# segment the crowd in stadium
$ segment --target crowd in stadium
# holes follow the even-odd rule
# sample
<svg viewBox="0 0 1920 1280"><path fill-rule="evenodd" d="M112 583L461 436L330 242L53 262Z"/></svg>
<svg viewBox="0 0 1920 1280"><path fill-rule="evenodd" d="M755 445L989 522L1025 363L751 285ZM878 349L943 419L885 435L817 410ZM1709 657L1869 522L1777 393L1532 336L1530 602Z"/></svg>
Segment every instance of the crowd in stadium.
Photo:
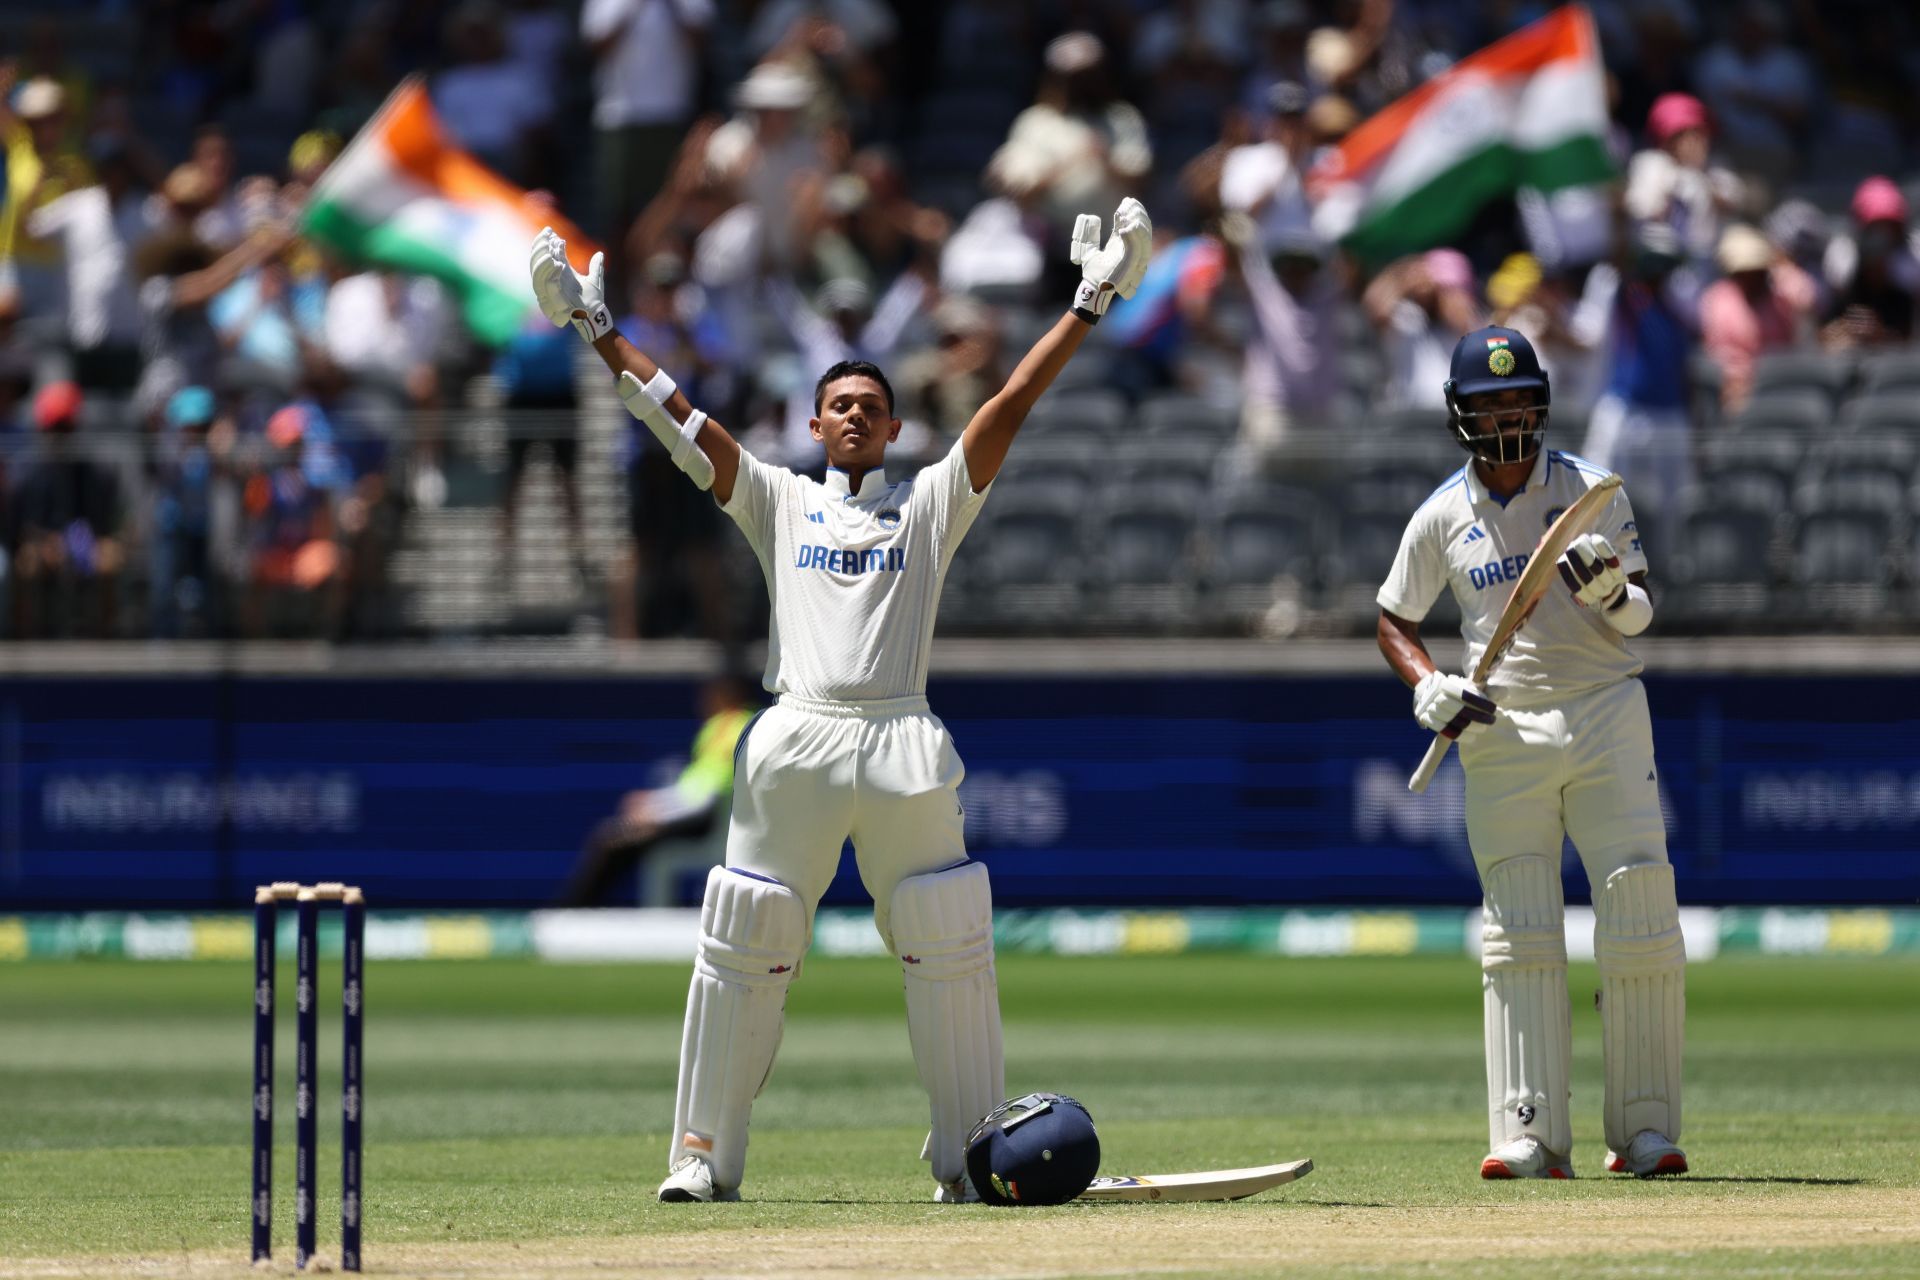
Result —
<svg viewBox="0 0 1920 1280"><path fill-rule="evenodd" d="M442 284L341 261L299 233L307 193L404 75L424 73L443 126L463 147L604 244L620 327L764 460L820 466L807 429L814 375L839 358L875 359L893 378L908 458L936 457L1072 295L1071 223L1135 193L1148 203L1163 242L1139 295L1115 310L1031 420L996 500L959 558L941 628L1285 631L1370 625L1372 595L1411 507L1463 459L1447 437L1440 385L1457 335L1492 320L1532 335L1553 378L1551 443L1623 472L1637 499L1670 626L1754 626L1882 613L1920 583L1913 533L1920 442L1919 247L1910 207L1920 192L1920 26L1904 7L1862 0L1596 0L1617 181L1493 200L1449 245L1366 264L1328 238L1308 176L1318 156L1396 98L1551 7L1503 0L637 0L177 4L0 5L0 128L7 158L0 241L0 632L9 637L294 636L365 640L460 624L415 606L436 589L433 564L405 583L394 566L454 532L510 567L518 542L543 538L562 600L617 636L751 632L736 538L622 410L571 336L530 309L522 334L498 349L474 341ZM551 481L539 503L518 500L536 458ZM499 457L474 447L482 421L507 434Z"/></svg>

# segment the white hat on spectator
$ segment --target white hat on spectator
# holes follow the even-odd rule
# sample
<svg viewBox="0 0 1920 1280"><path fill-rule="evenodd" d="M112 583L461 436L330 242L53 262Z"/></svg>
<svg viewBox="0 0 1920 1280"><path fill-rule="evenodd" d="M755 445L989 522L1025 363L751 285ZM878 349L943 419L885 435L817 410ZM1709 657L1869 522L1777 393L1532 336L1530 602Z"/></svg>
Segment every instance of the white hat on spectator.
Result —
<svg viewBox="0 0 1920 1280"><path fill-rule="evenodd" d="M59 83L48 77L36 77L27 81L18 91L13 107L15 114L23 120L31 121L45 118L56 114L62 110L65 104L65 93Z"/></svg>
<svg viewBox="0 0 1920 1280"><path fill-rule="evenodd" d="M807 76L785 63L773 61L759 64L738 86L735 97L737 105L747 110L797 110L808 105L814 95L814 85Z"/></svg>
<svg viewBox="0 0 1920 1280"><path fill-rule="evenodd" d="M1305 55L1309 75L1321 84L1333 84L1353 69L1355 58L1354 42L1347 32L1339 28L1328 26L1315 29L1306 40Z"/></svg>
<svg viewBox="0 0 1920 1280"><path fill-rule="evenodd" d="M1105 56L1104 46L1097 36L1085 31L1073 31L1057 37L1046 46L1044 57L1047 70L1068 76L1099 64Z"/></svg>
<svg viewBox="0 0 1920 1280"><path fill-rule="evenodd" d="M1776 258L1774 247L1763 233L1751 226L1743 224L1731 224L1723 231L1717 247L1716 256L1722 271L1728 275L1767 270Z"/></svg>

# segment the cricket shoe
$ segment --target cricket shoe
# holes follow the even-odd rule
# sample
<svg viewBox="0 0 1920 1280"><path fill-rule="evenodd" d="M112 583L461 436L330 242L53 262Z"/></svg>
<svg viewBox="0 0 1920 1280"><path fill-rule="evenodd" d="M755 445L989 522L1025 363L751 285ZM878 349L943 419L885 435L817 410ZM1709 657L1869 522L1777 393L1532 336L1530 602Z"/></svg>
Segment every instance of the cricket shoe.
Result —
<svg viewBox="0 0 1920 1280"><path fill-rule="evenodd" d="M981 1203L981 1198L971 1182L970 1177L964 1173L959 1177L949 1182L936 1183L934 1197L935 1203L974 1204Z"/></svg>
<svg viewBox="0 0 1920 1280"><path fill-rule="evenodd" d="M658 1199L662 1202L676 1203L695 1202L732 1202L741 1199L736 1188L717 1188L713 1181L711 1166L698 1155L687 1155L673 1165L669 1175L658 1188Z"/></svg>
<svg viewBox="0 0 1920 1280"><path fill-rule="evenodd" d="M1572 1179L1574 1174L1570 1159L1556 1155L1535 1137L1523 1136L1494 1149L1483 1161L1480 1170L1481 1178L1491 1180L1531 1178Z"/></svg>
<svg viewBox="0 0 1920 1280"><path fill-rule="evenodd" d="M1639 1132L1631 1139L1624 1154L1607 1150L1605 1166L1610 1173L1627 1173L1643 1178L1687 1173L1689 1168L1686 1154L1663 1134L1649 1128Z"/></svg>

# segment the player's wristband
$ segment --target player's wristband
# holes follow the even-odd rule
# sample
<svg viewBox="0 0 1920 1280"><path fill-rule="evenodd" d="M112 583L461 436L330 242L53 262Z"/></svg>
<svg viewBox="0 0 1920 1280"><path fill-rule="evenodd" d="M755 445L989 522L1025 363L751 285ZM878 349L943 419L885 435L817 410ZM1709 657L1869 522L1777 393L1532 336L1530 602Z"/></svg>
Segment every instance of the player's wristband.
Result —
<svg viewBox="0 0 1920 1280"><path fill-rule="evenodd" d="M1623 635L1634 636L1644 631L1650 624L1653 614L1653 608L1649 594L1643 587L1630 582L1621 594L1621 598L1600 614L1610 626Z"/></svg>
<svg viewBox="0 0 1920 1280"><path fill-rule="evenodd" d="M1103 301L1112 295L1103 295L1102 291L1094 282L1083 279L1077 289L1071 313L1089 325L1097 324L1104 311Z"/></svg>

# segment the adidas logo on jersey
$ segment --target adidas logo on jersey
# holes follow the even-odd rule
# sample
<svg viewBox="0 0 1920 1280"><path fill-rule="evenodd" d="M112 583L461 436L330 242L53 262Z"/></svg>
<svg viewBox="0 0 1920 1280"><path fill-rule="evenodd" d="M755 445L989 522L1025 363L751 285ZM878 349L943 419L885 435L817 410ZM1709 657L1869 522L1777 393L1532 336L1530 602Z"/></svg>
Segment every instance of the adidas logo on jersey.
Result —
<svg viewBox="0 0 1920 1280"><path fill-rule="evenodd" d="M1486 536L1483 531L1478 525L1473 525L1463 540L1463 544L1470 543L1480 540L1483 540Z"/></svg>
<svg viewBox="0 0 1920 1280"><path fill-rule="evenodd" d="M809 521L818 524L825 524L824 513L816 511L807 514L805 518Z"/></svg>

